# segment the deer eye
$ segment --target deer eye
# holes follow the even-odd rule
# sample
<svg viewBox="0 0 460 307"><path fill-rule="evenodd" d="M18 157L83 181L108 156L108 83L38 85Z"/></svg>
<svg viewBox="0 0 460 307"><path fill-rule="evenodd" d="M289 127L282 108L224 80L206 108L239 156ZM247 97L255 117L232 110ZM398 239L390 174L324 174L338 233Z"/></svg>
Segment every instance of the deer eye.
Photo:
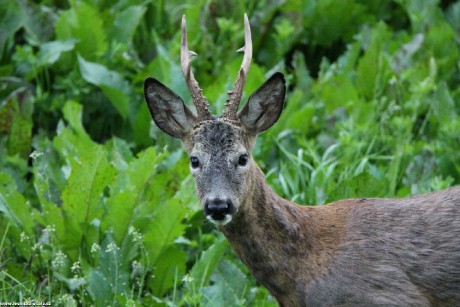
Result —
<svg viewBox="0 0 460 307"><path fill-rule="evenodd" d="M248 155L247 154L243 154L239 156L238 163L239 166L245 166L247 163L249 159Z"/></svg>
<svg viewBox="0 0 460 307"><path fill-rule="evenodd" d="M191 156L190 159L190 163L192 168L198 168L200 165L199 159L195 156Z"/></svg>

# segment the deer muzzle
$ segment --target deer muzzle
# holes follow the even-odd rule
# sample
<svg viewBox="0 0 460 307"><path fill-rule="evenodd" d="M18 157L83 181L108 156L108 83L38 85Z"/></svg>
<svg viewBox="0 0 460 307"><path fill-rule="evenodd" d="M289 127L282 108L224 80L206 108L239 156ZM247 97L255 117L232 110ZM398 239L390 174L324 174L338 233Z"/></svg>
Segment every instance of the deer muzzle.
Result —
<svg viewBox="0 0 460 307"><path fill-rule="evenodd" d="M231 221L233 215L236 211L236 207L232 201L228 199L214 198L205 200L204 211L207 219L213 223L217 225L224 225Z"/></svg>

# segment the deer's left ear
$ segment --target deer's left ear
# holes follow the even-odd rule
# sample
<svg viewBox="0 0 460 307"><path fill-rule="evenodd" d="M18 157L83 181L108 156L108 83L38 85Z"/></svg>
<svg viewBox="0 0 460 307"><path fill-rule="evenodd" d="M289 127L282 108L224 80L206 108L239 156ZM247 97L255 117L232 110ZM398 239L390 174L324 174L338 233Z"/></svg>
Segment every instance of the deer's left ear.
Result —
<svg viewBox="0 0 460 307"><path fill-rule="evenodd" d="M158 127L166 133L176 138L183 139L192 128L196 118L194 114L187 107L179 96L178 96L168 88L154 78L149 78L145 80L144 87L144 95L152 117Z"/></svg>
<svg viewBox="0 0 460 307"><path fill-rule="evenodd" d="M271 77L258 89L250 97L247 103L238 114L241 125L251 134L256 135L270 128L279 118L283 109L286 89L284 75L278 72Z"/></svg>

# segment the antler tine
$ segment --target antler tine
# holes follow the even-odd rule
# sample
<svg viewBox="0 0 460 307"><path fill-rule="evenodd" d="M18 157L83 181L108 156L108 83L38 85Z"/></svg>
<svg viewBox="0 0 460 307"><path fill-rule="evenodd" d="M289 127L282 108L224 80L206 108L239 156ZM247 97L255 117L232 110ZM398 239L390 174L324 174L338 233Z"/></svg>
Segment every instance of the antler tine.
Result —
<svg viewBox="0 0 460 307"><path fill-rule="evenodd" d="M186 27L186 19L184 14L182 18L181 37L181 64L184 77L190 92L192 96L192 100L196 107L198 118L198 120L202 120L211 119L212 116L209 110L209 104L203 94L202 91L191 70L191 56L196 56L196 53L188 49L188 45Z"/></svg>
<svg viewBox="0 0 460 307"><path fill-rule="evenodd" d="M244 86L250 66L252 58L252 44L251 31L249 22L246 12L244 15L244 26L245 46L237 50L237 52L244 52L244 57L235 83L233 89L228 92L229 96L227 100L224 112L223 117L233 120L235 120L237 115L238 107L241 99Z"/></svg>

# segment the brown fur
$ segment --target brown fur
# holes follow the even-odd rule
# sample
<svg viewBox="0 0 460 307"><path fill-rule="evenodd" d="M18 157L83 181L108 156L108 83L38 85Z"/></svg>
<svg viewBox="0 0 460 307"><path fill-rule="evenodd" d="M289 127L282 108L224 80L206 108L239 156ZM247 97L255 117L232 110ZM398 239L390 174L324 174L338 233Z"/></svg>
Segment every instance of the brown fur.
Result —
<svg viewBox="0 0 460 307"><path fill-rule="evenodd" d="M280 198L266 185L263 174L255 167L251 175L253 192L240 207L232 222L221 228L235 251L259 281L266 286L282 306L460 306L460 186L443 191L401 199L355 199L345 200L318 207L300 206Z"/></svg>
<svg viewBox="0 0 460 307"><path fill-rule="evenodd" d="M281 113L284 102L285 86L283 77L280 73L274 75L252 95L235 120L215 118L199 122L178 96L155 79L147 79L145 83L145 96L154 121L164 132L181 139L188 153L196 162L191 171L195 179L197 193L210 220L224 233L235 251L259 281L268 288L281 306L460 306L460 186L438 192L400 199L349 199L318 207L299 206L276 195L266 183L263 174L250 156L256 135L273 125ZM231 209L213 217L209 203L216 207L226 205ZM249 159L247 164L237 162L243 156Z"/></svg>

